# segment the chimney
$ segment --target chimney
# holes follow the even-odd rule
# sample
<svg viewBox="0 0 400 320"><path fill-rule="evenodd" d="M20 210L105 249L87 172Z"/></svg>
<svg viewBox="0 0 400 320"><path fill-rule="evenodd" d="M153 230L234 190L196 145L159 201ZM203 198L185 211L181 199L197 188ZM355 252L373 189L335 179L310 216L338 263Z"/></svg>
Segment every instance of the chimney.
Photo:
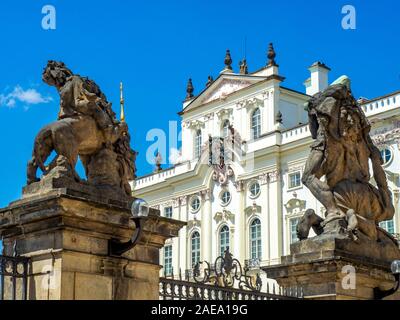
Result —
<svg viewBox="0 0 400 320"><path fill-rule="evenodd" d="M306 88L306 94L311 95L313 95L317 93L322 91L328 87L328 74L331 69L323 63L318 61L313 64L309 67L309 70L311 74L311 77L304 82L304 84Z"/></svg>

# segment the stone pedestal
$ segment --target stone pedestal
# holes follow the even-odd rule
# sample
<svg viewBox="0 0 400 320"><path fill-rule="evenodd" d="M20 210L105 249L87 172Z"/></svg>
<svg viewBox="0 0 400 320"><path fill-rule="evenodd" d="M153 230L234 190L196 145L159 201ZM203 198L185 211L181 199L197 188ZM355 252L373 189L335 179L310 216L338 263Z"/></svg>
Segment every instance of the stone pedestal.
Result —
<svg viewBox="0 0 400 320"><path fill-rule="evenodd" d="M399 258L400 250L384 250L379 243L374 242L366 243L357 243L349 239L339 239L332 236L323 236L291 244L291 255L282 257L280 265L261 268L267 273L267 277L277 280L278 284L285 288L301 289L305 299L324 300L374 300L374 287L386 290L393 288L395 281L390 269L391 261ZM387 298L396 300L400 300L400 293Z"/></svg>
<svg viewBox="0 0 400 320"><path fill-rule="evenodd" d="M178 231L185 223L161 217L157 210L150 210L149 216L143 223L144 231L137 246L120 257L111 257L108 252L108 240L112 238L127 241L131 236L135 227L131 221L130 205L133 200L121 199L108 199L99 193L85 192L72 188L57 188L42 192L28 192L22 199L12 203L6 208L0 210L0 230L6 255L13 255L14 247L18 255L30 258L30 276L28 282L28 299L61 300L101 299L105 300L158 299L160 262L159 264L159 249L163 247L166 239L178 236Z"/></svg>

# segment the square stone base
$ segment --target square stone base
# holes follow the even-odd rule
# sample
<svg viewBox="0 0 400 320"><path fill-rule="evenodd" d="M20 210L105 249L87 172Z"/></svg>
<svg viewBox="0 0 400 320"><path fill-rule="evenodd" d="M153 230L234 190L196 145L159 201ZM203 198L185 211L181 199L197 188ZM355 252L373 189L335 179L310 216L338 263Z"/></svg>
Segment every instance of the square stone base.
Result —
<svg viewBox="0 0 400 320"><path fill-rule="evenodd" d="M266 273L268 278L275 279L279 285L285 288L301 289L305 299L326 300L374 300L374 288L379 288L383 290L388 290L394 287L395 281L390 269L391 261L376 258L356 254L358 250L348 251L342 249L354 245L350 240L326 238L321 239L322 243L316 243L314 238L296 243L291 246L291 255L282 257L281 264L262 268ZM400 292L385 299L400 300Z"/></svg>
<svg viewBox="0 0 400 320"><path fill-rule="evenodd" d="M110 256L108 250L108 242L111 238L126 242L132 235L135 227L130 218L130 203L110 201L98 201L94 198L77 194L77 190L59 189L45 194L28 197L10 204L7 208L0 210L0 234L3 238L5 255L12 256L15 249L18 255L30 258L28 286L28 299L35 300L134 300L150 299L159 300L159 249L163 247L166 239L177 236L184 223L160 217L158 210L150 210L150 214L143 224L143 233L137 246L119 257Z"/></svg>

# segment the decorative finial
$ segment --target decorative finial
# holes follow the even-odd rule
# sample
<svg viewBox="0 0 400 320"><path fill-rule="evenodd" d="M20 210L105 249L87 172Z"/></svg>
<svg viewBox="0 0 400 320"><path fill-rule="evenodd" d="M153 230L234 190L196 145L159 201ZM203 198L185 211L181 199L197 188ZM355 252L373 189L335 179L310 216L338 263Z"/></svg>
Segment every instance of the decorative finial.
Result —
<svg viewBox="0 0 400 320"><path fill-rule="evenodd" d="M280 124L284 123L283 122L283 116L281 112L282 111L278 111L276 115L275 121Z"/></svg>
<svg viewBox="0 0 400 320"><path fill-rule="evenodd" d="M155 158L155 162L156 166L155 172L158 172L162 171L162 166L161 168L162 161L162 157L160 153L158 151Z"/></svg>
<svg viewBox="0 0 400 320"><path fill-rule="evenodd" d="M208 75L208 80L206 84L206 87L209 87L214 81L213 77L210 75L209 77Z"/></svg>
<svg viewBox="0 0 400 320"><path fill-rule="evenodd" d="M188 81L187 86L186 93L187 91L186 100L189 100L193 98L194 97L193 92L194 92L194 88L192 83L192 79L190 78Z"/></svg>
<svg viewBox="0 0 400 320"><path fill-rule="evenodd" d="M125 122L124 104L123 89L123 84L121 80L120 85L120 109L121 107L120 116L120 120L121 122Z"/></svg>
<svg viewBox="0 0 400 320"><path fill-rule="evenodd" d="M273 44L274 43L270 43L269 45L268 54L267 54L269 61L267 66L277 66L276 61L275 63L276 53L274 49Z"/></svg>
<svg viewBox="0 0 400 320"><path fill-rule="evenodd" d="M226 54L224 62L226 67L224 68L227 70L232 70L231 63L232 65L232 59L230 54L230 50L228 49L226 52Z"/></svg>
<svg viewBox="0 0 400 320"><path fill-rule="evenodd" d="M243 59L245 60L239 62L240 70L240 74L248 74L248 68L246 59Z"/></svg>

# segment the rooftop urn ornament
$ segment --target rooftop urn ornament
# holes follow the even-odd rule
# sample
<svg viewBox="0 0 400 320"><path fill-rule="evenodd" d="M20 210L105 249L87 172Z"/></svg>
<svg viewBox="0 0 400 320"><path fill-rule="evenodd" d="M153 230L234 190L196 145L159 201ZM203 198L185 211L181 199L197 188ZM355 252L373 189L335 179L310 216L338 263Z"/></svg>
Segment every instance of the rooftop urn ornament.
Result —
<svg viewBox="0 0 400 320"><path fill-rule="evenodd" d="M284 123L283 122L283 117L281 111L278 111L276 115L275 121L280 124Z"/></svg>
<svg viewBox="0 0 400 320"><path fill-rule="evenodd" d="M210 75L208 76L208 80L206 84L206 87L209 87L214 81L213 77Z"/></svg>
<svg viewBox="0 0 400 320"><path fill-rule="evenodd" d="M162 171L162 166L161 168L162 161L162 157L160 153L158 151L155 158L155 162L156 166L155 172L158 172Z"/></svg>
<svg viewBox="0 0 400 320"><path fill-rule="evenodd" d="M248 74L248 68L247 61L245 58L244 60L239 62L240 72L240 74Z"/></svg>
<svg viewBox="0 0 400 320"><path fill-rule="evenodd" d="M268 67L273 66L277 66L275 59L276 57L276 53L273 46L273 43L270 43L267 55L268 59Z"/></svg>
<svg viewBox="0 0 400 320"><path fill-rule="evenodd" d="M224 61L225 67L224 71L225 70L229 70L232 71L232 59L230 54L230 50L228 50L230 49L226 50L226 53Z"/></svg>
<svg viewBox="0 0 400 320"><path fill-rule="evenodd" d="M194 92L194 88L192 83L192 79L190 77L187 84L187 86L186 90L187 94L185 100L189 100L193 98L194 97L193 92Z"/></svg>

